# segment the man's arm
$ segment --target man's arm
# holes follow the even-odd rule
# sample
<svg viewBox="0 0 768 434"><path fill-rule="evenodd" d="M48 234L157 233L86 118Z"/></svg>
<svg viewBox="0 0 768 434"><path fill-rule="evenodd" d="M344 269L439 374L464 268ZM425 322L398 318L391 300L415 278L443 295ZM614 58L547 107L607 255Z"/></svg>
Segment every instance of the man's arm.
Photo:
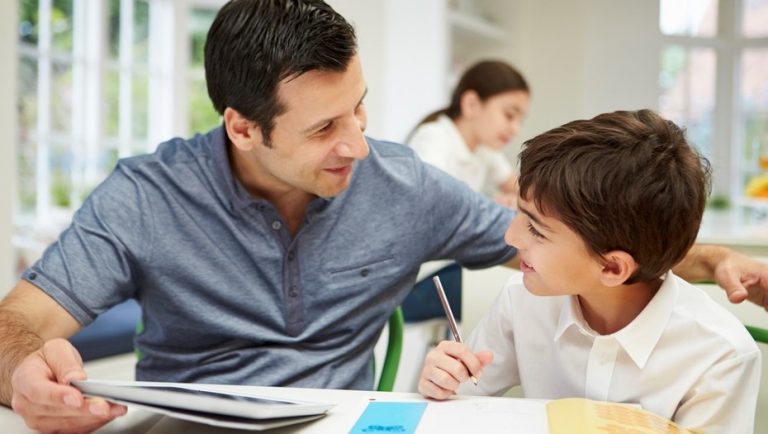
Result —
<svg viewBox="0 0 768 434"><path fill-rule="evenodd" d="M720 287L724 288L730 301L736 303L748 300L768 310L768 264L762 263L745 255L724 247L708 245L694 245L685 257L673 270L678 275L690 282L715 281Z"/></svg>
<svg viewBox="0 0 768 434"><path fill-rule="evenodd" d="M21 281L0 304L0 371L0 403L11 407L24 418L26 424L32 429L45 433L80 433L93 431L126 411L125 407L108 403L102 399L94 398L85 399L80 392L68 384L73 380L86 378L81 357L70 343L63 338L74 334L80 327L79 323L59 304L37 287L26 281Z"/></svg>
<svg viewBox="0 0 768 434"><path fill-rule="evenodd" d="M25 280L21 280L11 292L0 304L0 348L4 348L0 355L0 403L10 406L11 396L11 378L14 371L21 361L33 352L41 348L45 341L58 337L68 337L75 333L80 327L76 320L56 302L41 290Z"/></svg>

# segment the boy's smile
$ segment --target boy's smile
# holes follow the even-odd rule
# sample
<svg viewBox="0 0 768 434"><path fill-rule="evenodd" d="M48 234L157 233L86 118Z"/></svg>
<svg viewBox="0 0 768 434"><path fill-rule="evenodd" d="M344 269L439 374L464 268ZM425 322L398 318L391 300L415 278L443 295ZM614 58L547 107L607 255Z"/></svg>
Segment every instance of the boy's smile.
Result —
<svg viewBox="0 0 768 434"><path fill-rule="evenodd" d="M600 287L600 271L603 265L589 251L580 236L555 217L542 214L533 202L520 197L518 204L519 211L505 234L505 239L507 243L516 247L521 260L520 268L523 273L525 286L532 293L538 295L552 295L581 294Z"/></svg>

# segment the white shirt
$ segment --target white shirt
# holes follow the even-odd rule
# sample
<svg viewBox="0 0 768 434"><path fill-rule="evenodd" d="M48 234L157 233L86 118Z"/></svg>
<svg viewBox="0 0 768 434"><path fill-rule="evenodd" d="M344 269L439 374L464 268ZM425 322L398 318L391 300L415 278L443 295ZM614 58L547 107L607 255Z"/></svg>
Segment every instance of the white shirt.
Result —
<svg viewBox="0 0 768 434"><path fill-rule="evenodd" d="M467 342L474 351L489 350L494 352L494 361L483 370L479 385L464 383L458 388L460 394L499 395L520 383L527 398L554 399L568 397L584 397L597 400L640 404L643 408L673 421L688 429L709 433L752 433L760 379L760 350L739 320L703 292L669 272L658 292L642 312L628 325L614 334L602 336L594 332L583 319L578 299L574 296L536 296L529 293L522 284L522 274L513 276Z"/></svg>
<svg viewBox="0 0 768 434"><path fill-rule="evenodd" d="M423 124L416 129L409 142L411 146L423 161L436 167L467 184L473 191L482 192L488 183L492 183L494 188L509 178L513 173L512 167L504 154L484 146L479 146L475 152L471 152L455 124L447 115L441 115L434 121ZM422 265L416 280L420 281L454 262L448 260L429 261Z"/></svg>
<svg viewBox="0 0 768 434"><path fill-rule="evenodd" d="M469 185L474 191L481 192L487 183L492 183L494 188L508 179L513 173L513 169L506 156L502 152L480 145L473 153L468 147L455 124L447 115L441 115L437 120L419 126L413 134L409 144L424 161L435 166Z"/></svg>

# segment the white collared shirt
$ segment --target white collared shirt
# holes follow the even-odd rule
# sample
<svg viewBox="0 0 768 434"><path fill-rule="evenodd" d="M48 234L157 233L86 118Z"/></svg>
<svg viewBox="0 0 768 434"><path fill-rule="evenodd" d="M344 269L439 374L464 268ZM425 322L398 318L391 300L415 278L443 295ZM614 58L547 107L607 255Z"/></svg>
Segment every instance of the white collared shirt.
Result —
<svg viewBox="0 0 768 434"><path fill-rule="evenodd" d="M473 153L468 147L455 124L447 115L441 115L437 120L418 126L408 144L413 148L423 161L440 169L469 185L472 190L482 192L487 182L496 187L513 175L513 169L506 156L501 152L481 145Z"/></svg>
<svg viewBox="0 0 768 434"><path fill-rule="evenodd" d="M536 296L529 293L522 284L522 274L513 276L467 342L474 351L489 350L494 352L494 361L484 369L478 386L464 382L457 392L461 394L500 395L520 383L527 398L554 399L568 397L586 397L591 399L637 404L686 428L707 433L752 433L760 380L760 350L739 320L703 292L670 272L665 275L663 284L646 308L628 325L614 334L602 336L594 332L583 319L578 299L574 296Z"/></svg>

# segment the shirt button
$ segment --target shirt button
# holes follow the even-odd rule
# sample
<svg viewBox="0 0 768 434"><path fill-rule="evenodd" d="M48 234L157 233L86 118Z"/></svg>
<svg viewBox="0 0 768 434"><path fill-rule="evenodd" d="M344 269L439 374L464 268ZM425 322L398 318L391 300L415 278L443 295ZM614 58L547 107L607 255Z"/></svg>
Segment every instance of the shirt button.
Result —
<svg viewBox="0 0 768 434"><path fill-rule="evenodd" d="M295 297L298 295L298 291L296 287L294 286L292 286L289 290L289 296L291 297Z"/></svg>
<svg viewBox="0 0 768 434"><path fill-rule="evenodd" d="M32 280L36 279L37 275L35 272L30 272L28 276L29 279Z"/></svg>
<svg viewBox="0 0 768 434"><path fill-rule="evenodd" d="M280 221L276 220L272 222L272 228L275 230L280 230L282 226L282 224Z"/></svg>
<svg viewBox="0 0 768 434"><path fill-rule="evenodd" d="M363 277L367 277L369 274L369 269L365 268L360 271L360 275Z"/></svg>
<svg viewBox="0 0 768 434"><path fill-rule="evenodd" d="M288 254L288 260L291 261L295 258L295 255L294 251L290 251Z"/></svg>

